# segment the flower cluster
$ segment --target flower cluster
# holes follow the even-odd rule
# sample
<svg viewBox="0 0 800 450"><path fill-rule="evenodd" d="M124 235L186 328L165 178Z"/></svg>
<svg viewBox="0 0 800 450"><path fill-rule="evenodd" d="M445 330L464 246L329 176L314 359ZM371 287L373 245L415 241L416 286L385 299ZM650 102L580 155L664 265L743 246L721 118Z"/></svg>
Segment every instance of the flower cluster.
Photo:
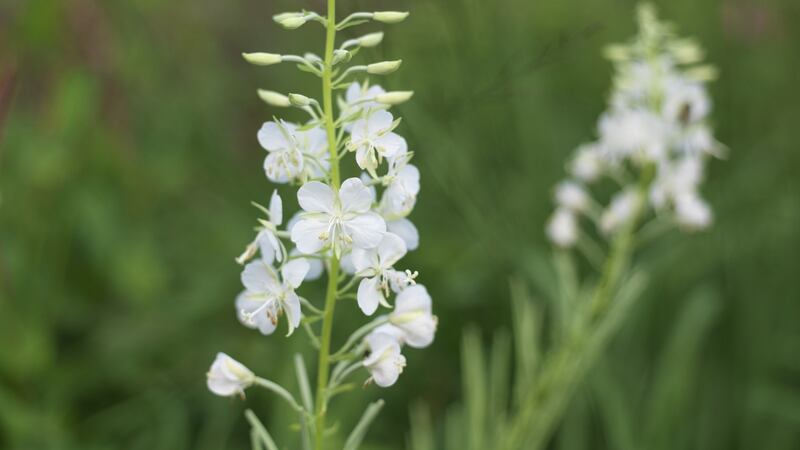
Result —
<svg viewBox="0 0 800 450"><path fill-rule="evenodd" d="M245 60L260 66L288 62L322 78L322 101L303 95L260 90L259 97L273 107L295 107L309 116L305 124L276 119L264 123L257 134L257 141L266 152L263 165L266 178L273 183L297 186L298 212L285 222L284 203L277 191L272 193L268 206L255 205L262 213L253 239L235 261L244 266L240 277L244 288L235 301L236 316L243 325L270 336L285 321L289 336L298 328L304 330L319 353L317 404L298 406L306 413L307 425L321 444L327 400L340 388L345 377L364 369L370 374L367 379L382 387L393 385L407 362L401 352L403 345L419 348L432 344L437 324L427 289L416 281L418 272L398 267L400 259L420 245L418 231L409 218L420 190L420 172L411 162L412 154L405 139L395 132L401 121L392 114L391 107L411 99L412 91L387 91L377 85L351 79L359 74L386 75L400 68L400 60L345 67L359 49L380 44L384 33L373 33L347 40L334 50L335 32L370 20L392 24L403 20L408 13L394 12L355 13L337 23L331 2L327 17L305 11L279 14L274 19L285 28L294 29L310 22L318 22L326 28L326 52L323 57L308 53L302 56L261 53L244 53ZM256 377L245 367L224 354L219 354L208 375L209 388L218 395L242 395L245 388L255 383L275 391L297 406L290 393L268 380ZM367 316L378 316L356 331L337 352L330 352L334 305L347 300ZM328 284L323 302L302 296L303 284L327 274ZM361 176L340 180L340 164L351 154ZM338 114L334 114L334 92L343 91L338 97ZM338 363L329 374L329 363Z"/></svg>
<svg viewBox="0 0 800 450"><path fill-rule="evenodd" d="M704 83L714 77L714 68L698 64L702 58L702 51L693 41L674 37L670 25L658 22L651 7L645 6L639 10L639 35L629 44L610 46L606 55L615 63L616 73L608 109L600 117L598 125L599 140L579 146L568 167L571 177L557 186L555 191L556 209L547 226L547 236L559 247L572 247L582 237L578 221L582 215L593 221L602 235L610 236L622 229L638 211L636 190L646 188L646 206L652 207L660 218L688 230L704 229L712 223L712 212L699 193L706 161L711 156L721 156L723 148L713 137L707 120L712 106ZM606 207L601 207L589 194L587 186L598 182L605 176L621 186Z"/></svg>

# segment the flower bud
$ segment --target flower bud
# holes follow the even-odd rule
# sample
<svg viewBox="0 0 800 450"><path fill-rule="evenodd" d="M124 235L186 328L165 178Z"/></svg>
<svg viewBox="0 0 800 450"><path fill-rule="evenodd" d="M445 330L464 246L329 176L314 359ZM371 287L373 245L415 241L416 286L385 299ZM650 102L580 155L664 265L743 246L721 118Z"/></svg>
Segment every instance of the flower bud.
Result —
<svg viewBox="0 0 800 450"><path fill-rule="evenodd" d="M386 11L379 12L374 12L373 16L373 20L384 23L391 24L402 22L409 14L408 12Z"/></svg>
<svg viewBox="0 0 800 450"><path fill-rule="evenodd" d="M340 49L334 50L332 64L335 65L343 62L347 62L351 59L352 55L349 51Z"/></svg>
<svg viewBox="0 0 800 450"><path fill-rule="evenodd" d="M283 27L283 28L291 30L296 29L303 25L307 22L306 18L302 16L296 16L294 17L288 17L284 18L277 23Z"/></svg>
<svg viewBox="0 0 800 450"><path fill-rule="evenodd" d="M288 98L289 102L294 106L299 107L303 107L308 106L311 102L310 98L301 94L289 93Z"/></svg>
<svg viewBox="0 0 800 450"><path fill-rule="evenodd" d="M371 33L363 36L357 39L358 45L365 48L377 46L383 40L384 32L377 32L375 33Z"/></svg>
<svg viewBox="0 0 800 450"><path fill-rule="evenodd" d="M710 65L704 65L700 66L694 67L686 71L686 76L696 81L705 82L712 81L716 79L718 75L718 72L716 68Z"/></svg>
<svg viewBox="0 0 800 450"><path fill-rule="evenodd" d="M256 378L252 371L240 363L224 353L218 353L207 375L207 386L214 394L222 396L231 396L237 394L243 396L246 388L253 384Z"/></svg>
<svg viewBox="0 0 800 450"><path fill-rule="evenodd" d="M674 44L670 46L670 50L677 62L681 64L693 64L702 60L703 56L703 52L699 46L694 41L687 39L672 43Z"/></svg>
<svg viewBox="0 0 800 450"><path fill-rule="evenodd" d="M615 62L619 62L626 61L630 56L630 52L626 45L608 45L603 51L605 57L610 60Z"/></svg>
<svg viewBox="0 0 800 450"><path fill-rule="evenodd" d="M284 20L291 18L302 17L304 13L298 12L284 12L286 13L281 13L273 16L273 20L278 23L279 23Z"/></svg>
<svg viewBox="0 0 800 450"><path fill-rule="evenodd" d="M412 91L393 91L377 95L375 99L377 102L389 105L395 105L403 103L409 100L413 96L414 92Z"/></svg>
<svg viewBox="0 0 800 450"><path fill-rule="evenodd" d="M396 60L392 61L385 61L377 63L369 64L367 67L367 72L371 74L383 75L391 73L395 71L400 67L402 60Z"/></svg>
<svg viewBox="0 0 800 450"><path fill-rule="evenodd" d="M254 53L242 53L242 55L246 61L252 64L262 66L266 66L275 64L280 63L282 59L281 55L277 54L258 52Z"/></svg>
<svg viewBox="0 0 800 450"><path fill-rule="evenodd" d="M263 101L272 106L281 107L286 107L290 106L290 102L289 97L286 96L277 92L267 90L259 89L258 91L258 95Z"/></svg>

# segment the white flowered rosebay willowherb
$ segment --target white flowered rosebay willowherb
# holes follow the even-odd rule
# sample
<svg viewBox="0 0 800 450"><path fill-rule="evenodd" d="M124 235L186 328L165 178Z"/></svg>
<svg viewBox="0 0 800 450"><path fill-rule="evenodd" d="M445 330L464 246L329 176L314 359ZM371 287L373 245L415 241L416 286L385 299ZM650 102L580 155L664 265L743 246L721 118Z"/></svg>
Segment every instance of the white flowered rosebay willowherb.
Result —
<svg viewBox="0 0 800 450"><path fill-rule="evenodd" d="M309 182L302 186L298 192L298 201L304 212L299 221L292 229L291 238L301 252L308 254L316 253L324 248L332 248L337 258L345 251L352 247L369 249L377 246L381 241L386 229L385 221L381 216L371 210L372 194L359 178L351 178L344 181L337 194L331 187L320 182Z"/></svg>
<svg viewBox="0 0 800 450"><path fill-rule="evenodd" d="M656 210L656 221L667 220L685 230L700 230L711 225L713 213L699 193L707 158L721 155L723 146L715 141L707 121L711 111L711 102L705 87L706 79L698 78L696 72L709 73L707 66L697 67L702 52L693 44L675 38L669 28L657 21L651 9L645 7L640 12L640 35L628 45L616 46L608 53L616 64L616 76L609 106L598 121L598 141L580 146L569 166L569 171L573 178L560 183L556 192L557 207L547 226L547 238L560 247L572 247L579 242L579 216L588 216L602 235L611 236L631 223L647 217L646 212ZM619 191L610 196L608 205L604 211L586 210L595 205L585 186L605 178L619 185Z"/></svg>
<svg viewBox="0 0 800 450"><path fill-rule="evenodd" d="M401 121L389 109L412 98L413 91L386 91L378 85L352 80L354 75L387 75L401 68L400 59L349 66L359 48L376 46L383 40L383 32L375 32L335 45L336 32L370 19L382 23L398 23L409 14L391 11L356 13L336 21L331 1L327 18L308 10L278 14L273 19L285 29L298 29L316 22L327 26L325 54L284 55L264 52L245 53L245 60L260 66L290 63L322 79L321 101L306 93L283 93L261 89L257 94L269 107L296 108L310 116L305 123L291 123L277 118L264 123L256 134L259 145L267 152L263 166L268 181L298 187L297 198L301 210L285 223L282 198L274 191L268 208L255 204L267 216L259 220L256 235L236 261L245 265L240 278L245 288L235 301L236 315L242 324L265 335L273 334L281 320L286 320L289 335L299 328L308 338L309 347L317 351L317 390L313 405L302 356L294 358L303 401L299 404L287 390L266 379L257 377L233 359L218 357L209 373L209 388L221 395L239 393L254 383L279 395L300 413L305 442L314 440L316 450L323 448L327 404L348 376L361 372L381 388L393 385L406 364L400 346L425 347L433 342L436 326L427 289L416 284L417 272L393 267L409 251L419 247L419 232L409 218L420 191L420 170L410 162L413 156L405 139L395 132ZM382 305L388 312L355 330L340 348L333 352L334 305L339 315L355 310L370 316ZM303 285L324 276L328 280L324 298L300 296ZM359 178L340 179L341 167L348 160L362 171ZM344 97L338 99L338 115L334 109L334 91L344 90Z"/></svg>

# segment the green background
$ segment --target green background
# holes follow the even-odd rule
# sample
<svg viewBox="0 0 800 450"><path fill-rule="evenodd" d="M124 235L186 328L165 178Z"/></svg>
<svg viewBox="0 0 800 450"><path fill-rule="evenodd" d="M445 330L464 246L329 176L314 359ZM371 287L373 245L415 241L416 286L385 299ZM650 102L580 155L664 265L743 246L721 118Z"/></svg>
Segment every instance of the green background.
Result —
<svg viewBox="0 0 800 450"><path fill-rule="evenodd" d="M257 212L248 202L266 202L272 188L261 169L264 153L254 138L259 125L276 114L298 121L302 116L265 106L254 94L258 87L318 95L318 80L287 65L256 69L240 58L241 51L321 52L323 33L314 23L290 33L269 20L273 13L304 7L324 12L321 1L1 0L0 5L0 449L190 449L248 448L243 409L251 406L283 442L293 443L286 408L273 397L252 388L245 402L213 396L206 390L204 374L217 351L226 351L261 374L294 388L290 355L307 344L303 335L264 337L239 325L234 316L233 300L239 289L239 267L232 261L249 239ZM363 10L399 9L413 12L403 25L366 25L343 33L348 37L380 29L387 31L383 46L358 54L359 62L403 58L402 70L379 82L389 89L414 89L414 101L395 108L422 175L423 188L413 218L421 233L421 247L404 260L431 292L441 325L432 348L406 351L408 366L397 385L384 391L372 386L336 402L333 412L345 434L368 401L382 396L388 404L368 435L369 449L404 448L411 404L418 400L428 404L437 423L460 397L460 339L465 324L476 323L485 335L510 324L509 277L519 276L535 290L550 251L542 230L551 210L550 189L563 175L564 162L575 146L593 138L594 124L603 107L613 71L600 54L604 45L625 40L635 32L633 1L426 0L398 1L340 1L340 14ZM697 37L722 75L711 87L717 138L731 148L728 160L711 162L704 193L715 210L716 224L710 231L689 236L672 233L639 254L655 279L602 362L629 392L631 428L654 423L648 447L715 449L800 449L800 296L797 285L800 238L800 27L800 3L793 0L674 1L658 3L660 15L676 24L681 35ZM595 399L586 397L589 429L584 440L557 439L560 448L610 448ZM353 304L338 308L335 338L364 320ZM693 326L684 311L698 297L702 325ZM312 299L322 291L319 284L304 291Z"/></svg>

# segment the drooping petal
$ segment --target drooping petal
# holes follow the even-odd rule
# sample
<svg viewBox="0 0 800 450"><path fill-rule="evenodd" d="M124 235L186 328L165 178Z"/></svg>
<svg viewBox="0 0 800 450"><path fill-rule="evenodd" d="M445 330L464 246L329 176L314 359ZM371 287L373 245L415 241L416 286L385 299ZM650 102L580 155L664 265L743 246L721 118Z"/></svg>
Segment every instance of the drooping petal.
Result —
<svg viewBox="0 0 800 450"><path fill-rule="evenodd" d="M289 292L282 304L283 309L286 315L289 329L287 336L292 334L292 333L300 324L302 316L299 298L295 292Z"/></svg>
<svg viewBox="0 0 800 450"><path fill-rule="evenodd" d="M299 259L295 259L288 262L283 266L282 271L283 281L294 289L298 288L301 284L309 270L309 263L304 257Z"/></svg>
<svg viewBox="0 0 800 450"><path fill-rule="evenodd" d="M343 213L362 213L369 210L372 202L373 197L370 191L359 178L352 177L345 180L342 184L339 193Z"/></svg>
<svg viewBox="0 0 800 450"><path fill-rule="evenodd" d="M207 374L207 386L213 393L222 396L230 396L236 394L243 394L244 390L252 384L255 379L255 375L245 366L224 353L218 353Z"/></svg>
<svg viewBox="0 0 800 450"><path fill-rule="evenodd" d="M404 289L397 297L395 309L390 316L390 322L404 332L404 342L414 348L425 348L433 342L437 324L437 318L431 314L431 298L423 285L418 284Z"/></svg>
<svg viewBox="0 0 800 450"><path fill-rule="evenodd" d="M384 219L379 215L372 212L358 215L350 219L343 222L343 227L346 234L352 238L354 247L367 249L376 247L380 242L386 229L386 225Z"/></svg>
<svg viewBox="0 0 800 450"><path fill-rule="evenodd" d="M269 335L273 333L277 324L277 312L272 304L265 305L266 299L262 297L257 299L251 294L244 292L238 296L235 302L237 318L245 327L258 329L263 335ZM257 310L258 312L253 315Z"/></svg>
<svg viewBox="0 0 800 450"><path fill-rule="evenodd" d="M405 218L400 219L387 222L387 231L391 232L401 237L405 242L408 251L412 251L419 247L419 234L417 229L411 221Z"/></svg>
<svg viewBox="0 0 800 450"><path fill-rule="evenodd" d="M370 350L370 355L364 360L363 364L370 372L372 378L376 384L381 387L388 387L395 383L406 364L406 359L400 352L400 346L393 337L387 334L373 332L365 338Z"/></svg>
<svg viewBox="0 0 800 450"><path fill-rule="evenodd" d="M330 186L317 181L310 181L299 188L297 195L299 204L305 211L310 212L324 213L331 214L334 208L334 193Z"/></svg>
<svg viewBox="0 0 800 450"><path fill-rule="evenodd" d="M379 304L385 302L381 288L380 289L379 277L363 278L359 285L357 296L358 305L364 314L368 316L372 315L376 311Z"/></svg>
<svg viewBox="0 0 800 450"><path fill-rule="evenodd" d="M327 244L327 239L323 239L324 235L328 230L328 222L316 219L301 219L298 223L293 226L291 232L291 239L302 253L311 254L318 252Z"/></svg>

